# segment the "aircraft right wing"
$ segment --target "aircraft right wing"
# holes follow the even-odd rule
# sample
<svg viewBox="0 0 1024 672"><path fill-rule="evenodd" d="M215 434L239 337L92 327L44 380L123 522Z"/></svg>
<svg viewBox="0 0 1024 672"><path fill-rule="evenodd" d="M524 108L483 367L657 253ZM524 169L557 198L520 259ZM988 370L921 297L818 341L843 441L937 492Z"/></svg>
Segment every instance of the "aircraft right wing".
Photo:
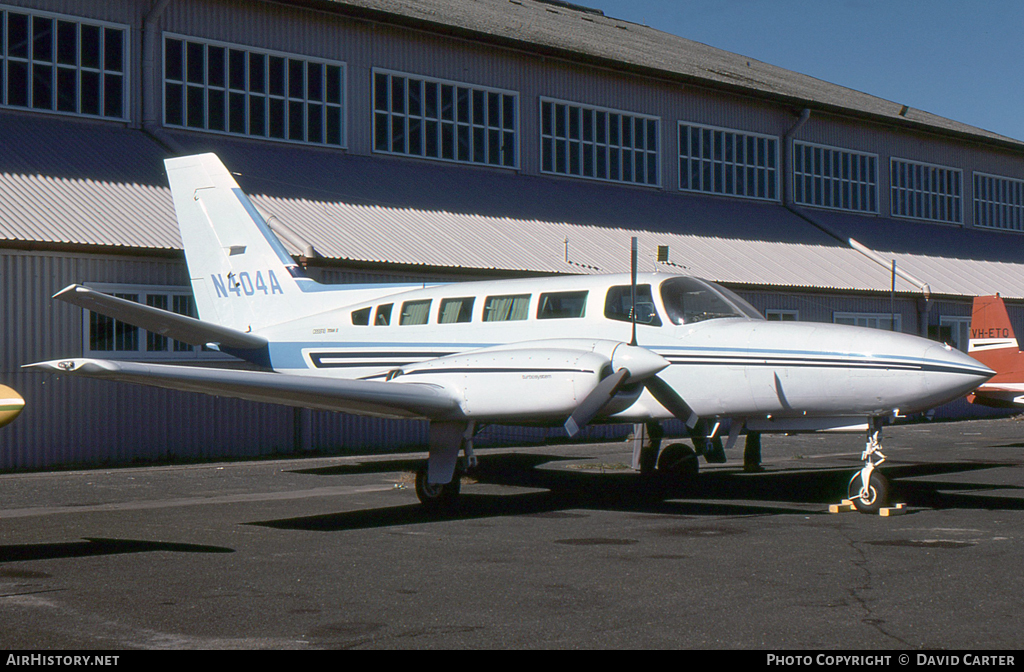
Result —
<svg viewBox="0 0 1024 672"><path fill-rule="evenodd" d="M23 367L100 379L143 384L170 389L301 407L390 418L407 418L441 420L461 418L460 406L456 398L441 386L425 383L368 381L244 370L189 366L156 364L77 358L28 364Z"/></svg>

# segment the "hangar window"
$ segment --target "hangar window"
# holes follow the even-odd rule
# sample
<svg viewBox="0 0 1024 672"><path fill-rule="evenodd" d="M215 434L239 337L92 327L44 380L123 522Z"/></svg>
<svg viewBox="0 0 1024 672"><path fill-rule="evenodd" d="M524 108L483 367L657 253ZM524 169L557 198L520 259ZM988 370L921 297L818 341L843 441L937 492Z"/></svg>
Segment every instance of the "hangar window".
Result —
<svg viewBox="0 0 1024 672"><path fill-rule="evenodd" d="M493 296L486 298L483 313L483 322L498 321L515 321L526 320L528 316L530 299L531 295L525 294L523 295Z"/></svg>
<svg viewBox="0 0 1024 672"><path fill-rule="evenodd" d="M541 172L611 181L658 186L660 182L659 148L660 120L656 117L541 98Z"/></svg>
<svg viewBox="0 0 1024 672"><path fill-rule="evenodd" d="M819 207L870 213L878 213L877 175L878 155L802 142L794 142L793 196L796 203Z"/></svg>
<svg viewBox="0 0 1024 672"><path fill-rule="evenodd" d="M1024 231L1024 181L976 172L973 176L974 196L974 224L978 226L1013 231Z"/></svg>
<svg viewBox="0 0 1024 672"><path fill-rule="evenodd" d="M225 356L206 348L183 343L100 314L86 310L84 314L84 356L97 356L105 358L154 359L193 359ZM197 317L191 290L186 287L100 285L90 284L91 288L121 298L179 314Z"/></svg>
<svg viewBox="0 0 1024 672"><path fill-rule="evenodd" d="M891 214L895 216L949 223L962 223L961 201L962 181L962 171L958 169L892 158L890 168L891 198Z"/></svg>
<svg viewBox="0 0 1024 672"><path fill-rule="evenodd" d="M901 315L897 314L883 313L867 313L833 312L833 322L836 324L842 324L852 326L858 326L879 329L890 331L901 331Z"/></svg>
<svg viewBox="0 0 1024 672"><path fill-rule="evenodd" d="M346 67L344 63L268 51L165 33L164 42L164 125L284 141L343 147L346 145L345 114Z"/></svg>
<svg viewBox="0 0 1024 672"><path fill-rule="evenodd" d="M770 200L778 200L778 137L681 122L679 126L679 189L684 190Z"/></svg>
<svg viewBox="0 0 1024 672"><path fill-rule="evenodd" d="M128 25L85 20L58 14L0 6L0 106L119 120L126 120Z"/></svg>
<svg viewBox="0 0 1024 672"><path fill-rule="evenodd" d="M518 96L516 92L476 86L376 69L373 73L373 147L375 152L414 156L448 161L518 168Z"/></svg>

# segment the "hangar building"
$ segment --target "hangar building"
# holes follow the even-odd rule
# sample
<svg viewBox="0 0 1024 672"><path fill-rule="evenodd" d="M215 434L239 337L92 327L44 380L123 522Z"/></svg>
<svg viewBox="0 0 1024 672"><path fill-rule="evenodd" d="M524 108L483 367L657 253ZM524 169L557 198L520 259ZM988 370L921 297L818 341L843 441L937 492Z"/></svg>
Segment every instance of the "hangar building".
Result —
<svg viewBox="0 0 1024 672"><path fill-rule="evenodd" d="M840 322L919 333L964 347L972 295L1000 292L1019 330L1024 312L1024 142L622 20L562 0L127 0L101 3L70 0L0 0L0 381L20 391L28 402L21 419L0 431L0 469L182 457L244 456L299 450L379 450L424 443L425 423L374 420L22 371L24 363L75 356L231 365L217 353L187 347L49 298L74 281L184 314L193 308L162 161L170 156L212 151L220 156L312 275L325 282L431 281L628 270L630 236L641 239L641 270L699 275L734 288L772 319ZM521 430L494 427L491 440L519 440ZM939 413L970 413L962 402Z"/></svg>

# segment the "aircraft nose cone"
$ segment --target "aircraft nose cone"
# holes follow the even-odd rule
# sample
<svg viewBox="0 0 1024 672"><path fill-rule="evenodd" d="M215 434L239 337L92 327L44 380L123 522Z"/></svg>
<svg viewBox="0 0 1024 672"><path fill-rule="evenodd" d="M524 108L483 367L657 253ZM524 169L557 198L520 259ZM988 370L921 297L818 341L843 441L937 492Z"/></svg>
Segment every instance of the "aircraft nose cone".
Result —
<svg viewBox="0 0 1024 672"><path fill-rule="evenodd" d="M957 373L977 385L986 381L996 374L992 369L966 354L954 348L944 345L934 345L926 352L926 358L940 362L956 370Z"/></svg>
<svg viewBox="0 0 1024 672"><path fill-rule="evenodd" d="M631 384L649 378L669 366L669 362L659 355L650 350L637 346L623 344L616 347L611 359L612 369L617 371L621 368L626 368L631 374L624 384Z"/></svg>
<svg viewBox="0 0 1024 672"><path fill-rule="evenodd" d="M934 370L941 375L932 377L932 383L936 388L936 392L952 400L967 394L995 375L995 371L959 350L943 345L934 345L928 348L925 357L927 361L933 362Z"/></svg>

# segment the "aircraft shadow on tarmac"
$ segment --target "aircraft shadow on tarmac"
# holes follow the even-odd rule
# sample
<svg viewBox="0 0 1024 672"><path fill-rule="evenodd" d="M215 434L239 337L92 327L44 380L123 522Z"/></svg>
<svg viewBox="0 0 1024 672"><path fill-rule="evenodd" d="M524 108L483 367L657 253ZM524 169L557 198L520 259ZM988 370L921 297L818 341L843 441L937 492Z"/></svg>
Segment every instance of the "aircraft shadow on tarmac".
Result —
<svg viewBox="0 0 1024 672"><path fill-rule="evenodd" d="M471 478L478 484L531 488L534 492L507 494L476 493L465 487L456 507L442 513L429 512L418 504L249 523L281 529L336 531L406 525L446 520L459 520L505 516L552 515L567 509L597 509L695 516L807 514L806 504L820 504L822 513L846 496L847 483L858 467L769 471L753 474L744 473L740 468L704 471L691 484L664 479L645 482L636 472L614 471L601 473L599 469L539 468L546 464L570 461L564 456L507 453L482 457ZM1024 498L985 495L985 491L1023 489L1015 486L957 483L935 477L1014 465L994 462L890 464L880 470L893 481L895 501L906 502L910 507L1024 510ZM414 470L423 464L421 460L394 460L303 470L298 473L329 476ZM907 480L929 476L931 480Z"/></svg>
<svg viewBox="0 0 1024 672"><path fill-rule="evenodd" d="M86 538L79 541L55 543L11 545L0 545L0 563L20 561L70 558L117 554L162 551L193 553L231 553L233 549L214 546L154 541L122 539Z"/></svg>

